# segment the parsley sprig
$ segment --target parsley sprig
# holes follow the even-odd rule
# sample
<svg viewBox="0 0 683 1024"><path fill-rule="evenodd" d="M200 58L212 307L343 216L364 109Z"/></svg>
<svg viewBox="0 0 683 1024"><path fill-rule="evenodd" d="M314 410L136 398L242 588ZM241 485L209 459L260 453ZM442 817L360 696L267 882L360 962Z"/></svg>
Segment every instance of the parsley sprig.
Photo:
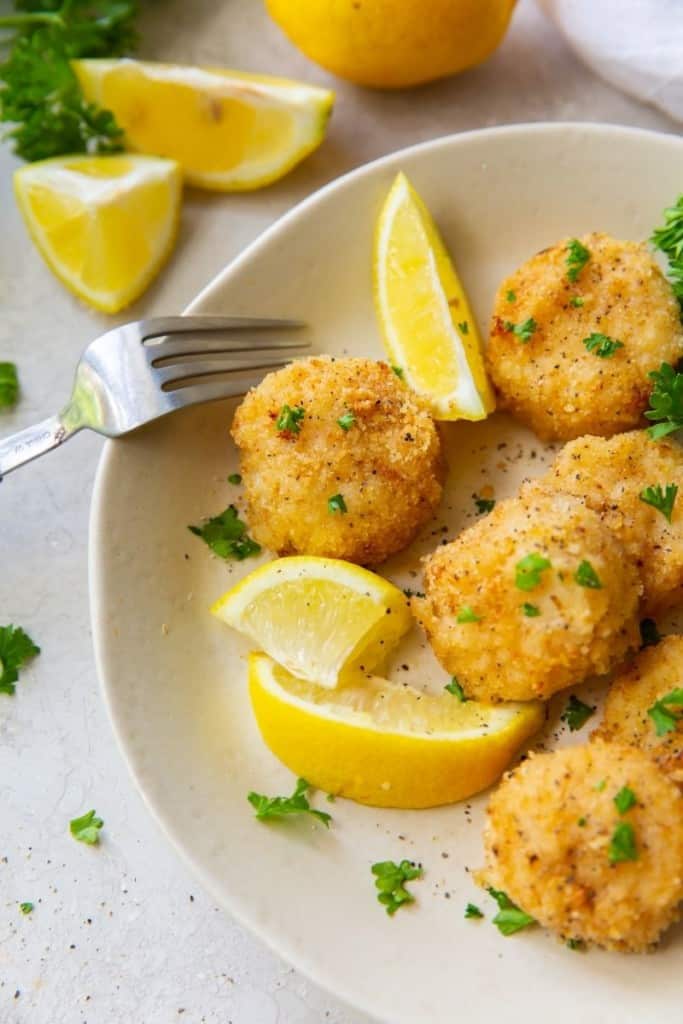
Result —
<svg viewBox="0 0 683 1024"><path fill-rule="evenodd" d="M406 882L422 877L423 872L421 867L410 861L404 859L398 864L392 861L378 862L372 865L371 870L375 878L375 886L378 891L377 899L385 908L387 913L391 916L404 904L414 902L414 896L405 887Z"/></svg>
<svg viewBox="0 0 683 1024"><path fill-rule="evenodd" d="M655 702L647 711L655 727L656 735L660 737L676 730L683 714L683 688L676 688Z"/></svg>
<svg viewBox="0 0 683 1024"><path fill-rule="evenodd" d="M663 514L669 523L671 523L673 509L679 487L675 483L666 484L664 488L659 484L646 487L639 495L640 500L656 509Z"/></svg>
<svg viewBox="0 0 683 1024"><path fill-rule="evenodd" d="M19 677L19 669L30 659L40 653L40 649L22 628L9 625L0 627L0 693L11 695L15 694L16 684Z"/></svg>
<svg viewBox="0 0 683 1024"><path fill-rule="evenodd" d="M529 317L520 324L515 324L509 321L504 321L504 330L515 335L523 344L527 343L536 331L538 326L534 318Z"/></svg>
<svg viewBox="0 0 683 1024"><path fill-rule="evenodd" d="M311 787L307 780L299 778L296 783L295 789L292 795L288 797L279 796L270 797L251 791L247 798L255 811L255 817L260 820L276 819L301 814L308 814L321 822L327 827L332 819L331 815L311 807L307 795Z"/></svg>
<svg viewBox="0 0 683 1024"><path fill-rule="evenodd" d="M305 409L301 406L290 407L288 404L284 404L281 408L276 420L276 428L281 433L289 435L298 435L301 431L301 425L305 415Z"/></svg>
<svg viewBox="0 0 683 1024"><path fill-rule="evenodd" d="M487 892L498 903L499 911L493 919L493 923L504 936L508 936L531 925L536 923L534 918L522 910L512 902L505 892L488 887Z"/></svg>
<svg viewBox="0 0 683 1024"><path fill-rule="evenodd" d="M592 716L595 712L596 708L583 702L574 695L571 695L565 709L561 715L561 720L567 723L570 731L578 731Z"/></svg>
<svg viewBox="0 0 683 1024"><path fill-rule="evenodd" d="M15 364L8 362L0 362L0 408L8 408L14 405L18 399L19 385L17 371Z"/></svg>
<svg viewBox="0 0 683 1024"><path fill-rule="evenodd" d="M590 258L590 251L579 240L574 238L569 241L566 248L567 279L574 284Z"/></svg>
<svg viewBox="0 0 683 1024"><path fill-rule="evenodd" d="M599 332L593 332L587 337L583 339L583 344L588 352L591 352L601 358L609 358L613 356L617 350L624 347L623 343Z"/></svg>
<svg viewBox="0 0 683 1024"><path fill-rule="evenodd" d="M633 790L627 786L623 786L614 797L614 803L620 815L627 813L631 808L637 804L637 798Z"/></svg>
<svg viewBox="0 0 683 1024"><path fill-rule="evenodd" d="M683 194L681 194L674 205L664 210L664 225L654 231L650 242L666 256L669 264L669 274L672 288L682 307L683 307Z"/></svg>
<svg viewBox="0 0 683 1024"><path fill-rule="evenodd" d="M262 547L246 533L247 528L245 523L239 518L235 505L230 505L225 511L210 519L200 526L189 525L188 530L203 540L215 554L224 559L230 559L243 560L248 557L259 553Z"/></svg>
<svg viewBox="0 0 683 1024"><path fill-rule="evenodd" d="M670 364L663 362L658 370L651 371L648 376L655 382L650 397L650 408L645 413L646 418L656 423L647 430L651 438L657 440L683 427L683 373L677 372Z"/></svg>

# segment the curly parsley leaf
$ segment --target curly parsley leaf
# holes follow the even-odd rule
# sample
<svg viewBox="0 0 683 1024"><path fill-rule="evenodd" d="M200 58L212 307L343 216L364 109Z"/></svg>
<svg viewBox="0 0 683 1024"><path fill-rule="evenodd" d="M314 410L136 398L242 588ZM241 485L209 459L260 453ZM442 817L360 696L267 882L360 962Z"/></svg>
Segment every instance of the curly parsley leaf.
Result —
<svg viewBox="0 0 683 1024"><path fill-rule="evenodd" d="M654 386L650 396L650 408L645 413L645 417L656 423L647 430L652 439L657 440L683 427L683 373L677 372L670 364L663 362L658 370L651 371L648 375L654 382Z"/></svg>
<svg viewBox="0 0 683 1024"><path fill-rule="evenodd" d="M81 816L70 820L70 831L72 836L77 840L85 843L89 845L96 845L99 841L99 832L104 823L102 819L97 816L95 810L90 810Z"/></svg>
<svg viewBox="0 0 683 1024"><path fill-rule="evenodd" d="M511 901L505 892L488 887L487 892L498 903L499 911L493 919L493 923L504 936L508 936L535 923L535 919L523 911Z"/></svg>
<svg viewBox="0 0 683 1024"><path fill-rule="evenodd" d="M677 730L683 714L683 688L676 688L655 702L647 711L655 727L656 735L660 737Z"/></svg>
<svg viewBox="0 0 683 1024"><path fill-rule="evenodd" d="M589 561L583 560L578 567L574 576L575 580L580 586L591 589L602 589L602 584L597 574Z"/></svg>
<svg viewBox="0 0 683 1024"><path fill-rule="evenodd" d="M305 414L305 409L301 406L290 407L288 404L284 404L281 408L276 420L276 427L279 432L290 435L298 435L301 431L301 424Z"/></svg>
<svg viewBox="0 0 683 1024"><path fill-rule="evenodd" d="M664 212L664 225L654 231L651 237L651 243L666 256L669 264L669 275L672 288L682 307L683 307L683 193L678 198L674 206L667 208Z"/></svg>
<svg viewBox="0 0 683 1024"><path fill-rule="evenodd" d="M520 560L515 567L516 572L515 579L515 584L518 589L525 591L530 591L538 587L541 583L541 574L546 570L552 567L549 559L536 553L532 552Z"/></svg>
<svg viewBox="0 0 683 1024"><path fill-rule="evenodd" d="M637 804L637 799L635 793L627 786L623 786L614 797L614 803L620 815L627 813L631 808Z"/></svg>
<svg viewBox="0 0 683 1024"><path fill-rule="evenodd" d="M34 908L34 904L31 902L23 902L19 904L20 912L24 915L28 915L32 912Z"/></svg>
<svg viewBox="0 0 683 1024"><path fill-rule="evenodd" d="M571 283L575 283L584 267L590 259L590 251L579 240L574 238L569 241L566 248L567 255L566 259L567 271L567 278Z"/></svg>
<svg viewBox="0 0 683 1024"><path fill-rule="evenodd" d="M588 352L592 352L597 356L601 358L609 358L613 356L617 350L624 347L623 343L599 332L595 332L583 339L583 344Z"/></svg>
<svg viewBox="0 0 683 1024"><path fill-rule="evenodd" d="M16 689L15 685L19 677L19 669L30 659L40 653L40 649L22 628L9 625L0 627L0 693L13 695Z"/></svg>
<svg viewBox="0 0 683 1024"><path fill-rule="evenodd" d="M0 362L0 408L8 408L16 404L18 398L19 388L18 376L17 372L16 365L10 362Z"/></svg>
<svg viewBox="0 0 683 1024"><path fill-rule="evenodd" d="M567 723L570 731L578 731L592 716L595 712L595 708L583 702L574 695L570 696L566 707L561 716L562 720Z"/></svg>
<svg viewBox="0 0 683 1024"><path fill-rule="evenodd" d="M633 826L625 822L619 822L615 827L608 848L608 860L612 864L628 861L636 861L638 858L638 853Z"/></svg>
<svg viewBox="0 0 683 1024"><path fill-rule="evenodd" d="M326 812L320 811L311 807L307 795L312 786L304 779L300 777L296 783L295 789L291 797L269 797L252 791L248 794L247 799L254 809L256 818L260 820L276 819L299 814L309 814L329 828L329 824L332 819L331 815Z"/></svg>
<svg viewBox="0 0 683 1024"><path fill-rule="evenodd" d="M673 483L667 484L663 489L660 484L646 487L639 495L640 500L656 509L663 514L669 523L671 523L673 509L679 487Z"/></svg>
<svg viewBox="0 0 683 1024"><path fill-rule="evenodd" d="M414 902L414 896L405 888L405 883L412 880L421 878L423 873L422 868L407 860L403 860L398 864L392 861L378 862L372 865L371 870L375 878L375 886L378 891L377 899L385 908L387 913L391 916L404 904Z"/></svg>
<svg viewBox="0 0 683 1024"><path fill-rule="evenodd" d="M200 526L188 526L189 531L202 539L217 556L226 559L243 560L262 551L260 545L246 534L246 525L239 517L235 505L230 505L225 511L210 519Z"/></svg>
<svg viewBox="0 0 683 1024"><path fill-rule="evenodd" d="M538 326L536 322L533 318L528 318L520 324L515 324L509 321L505 321L504 326L505 331L512 333L525 345L536 331Z"/></svg>
<svg viewBox="0 0 683 1024"><path fill-rule="evenodd" d="M462 687L455 676L453 676L449 684L445 685L444 689L455 697L456 697L459 702L463 703L468 700Z"/></svg>

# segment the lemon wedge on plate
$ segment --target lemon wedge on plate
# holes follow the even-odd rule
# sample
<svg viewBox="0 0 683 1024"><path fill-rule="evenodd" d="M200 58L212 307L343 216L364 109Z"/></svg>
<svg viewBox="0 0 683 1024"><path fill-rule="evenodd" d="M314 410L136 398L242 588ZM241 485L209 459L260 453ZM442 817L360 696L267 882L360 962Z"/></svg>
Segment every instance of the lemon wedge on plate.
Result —
<svg viewBox="0 0 683 1024"><path fill-rule="evenodd" d="M266 655L254 653L249 661L249 686L253 710L265 743L288 768L317 788L369 805L402 808L421 808L457 802L494 784L527 739L543 724L544 714L542 703L485 705L472 701L461 702L449 692L437 695L425 694L415 688L373 677L332 690L295 678Z"/></svg>
<svg viewBox="0 0 683 1024"><path fill-rule="evenodd" d="M25 165L14 173L14 185L17 201L34 241L51 269L76 295L98 309L108 313L117 312L139 296L157 273L173 248L179 217L182 183L178 165L171 160L129 155L59 157Z"/></svg>
<svg viewBox="0 0 683 1024"><path fill-rule="evenodd" d="M76 60L71 63L86 99L112 111L125 132L126 149L173 158L181 164L186 182L203 188L228 191L259 188L281 177L321 143L333 105L333 92L294 81L212 67L197 67L122 59L118 60Z"/></svg>
<svg viewBox="0 0 683 1024"><path fill-rule="evenodd" d="M342 674L349 675L358 670L369 671L379 666L413 622L405 596L397 587L371 572L345 561L315 557L299 556L275 560L255 570L217 601L211 610L217 617L251 638L259 647L296 675L329 688L337 685Z"/></svg>
<svg viewBox="0 0 683 1024"><path fill-rule="evenodd" d="M376 307L390 361L402 370L405 381L427 401L435 418L443 420L481 420L495 408L495 399L484 368L481 340L466 294L427 208L403 173L397 176L380 213L375 236L374 269Z"/></svg>

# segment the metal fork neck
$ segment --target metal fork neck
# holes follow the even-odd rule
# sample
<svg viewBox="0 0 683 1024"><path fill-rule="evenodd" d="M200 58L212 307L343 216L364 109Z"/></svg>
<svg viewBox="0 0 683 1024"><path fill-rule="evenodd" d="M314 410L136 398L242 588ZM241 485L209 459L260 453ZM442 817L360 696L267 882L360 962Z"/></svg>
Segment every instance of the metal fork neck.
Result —
<svg viewBox="0 0 683 1024"><path fill-rule="evenodd" d="M50 450L59 446L80 429L80 425L72 426L66 424L64 413L52 417L12 435L4 440L0 439L0 481L11 471L29 462Z"/></svg>

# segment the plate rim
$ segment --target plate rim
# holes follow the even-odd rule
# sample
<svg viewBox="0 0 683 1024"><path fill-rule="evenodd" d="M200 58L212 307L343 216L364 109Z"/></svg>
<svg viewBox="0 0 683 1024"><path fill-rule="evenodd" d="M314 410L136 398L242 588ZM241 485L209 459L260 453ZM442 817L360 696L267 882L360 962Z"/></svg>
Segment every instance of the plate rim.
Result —
<svg viewBox="0 0 683 1024"><path fill-rule="evenodd" d="M174 837L162 814L149 797L128 751L125 736L113 706L112 687L107 678L101 633L103 585L97 551L103 537L101 522L105 505L104 499L115 446L115 439L107 439L99 457L92 491L88 524L88 573L89 611L95 665L100 693L119 753L142 801L167 842L219 906L275 954L350 1009L359 1011L379 1024L383 1024L375 1009L361 1001L352 1001L328 973L320 970L303 955L282 946L266 927L251 918L247 908L226 898L206 872L200 861ZM507 135L558 135L577 130L589 135L665 141L669 144L683 148L683 137L674 132L646 129L610 122L582 121L539 121L513 123L452 133L400 148L356 167L334 178L299 201L267 227L234 258L215 274L182 311L183 315L192 313L216 292L227 279L258 255L281 231L324 201L328 195L389 165L418 153L435 152L476 137L484 139Z"/></svg>

